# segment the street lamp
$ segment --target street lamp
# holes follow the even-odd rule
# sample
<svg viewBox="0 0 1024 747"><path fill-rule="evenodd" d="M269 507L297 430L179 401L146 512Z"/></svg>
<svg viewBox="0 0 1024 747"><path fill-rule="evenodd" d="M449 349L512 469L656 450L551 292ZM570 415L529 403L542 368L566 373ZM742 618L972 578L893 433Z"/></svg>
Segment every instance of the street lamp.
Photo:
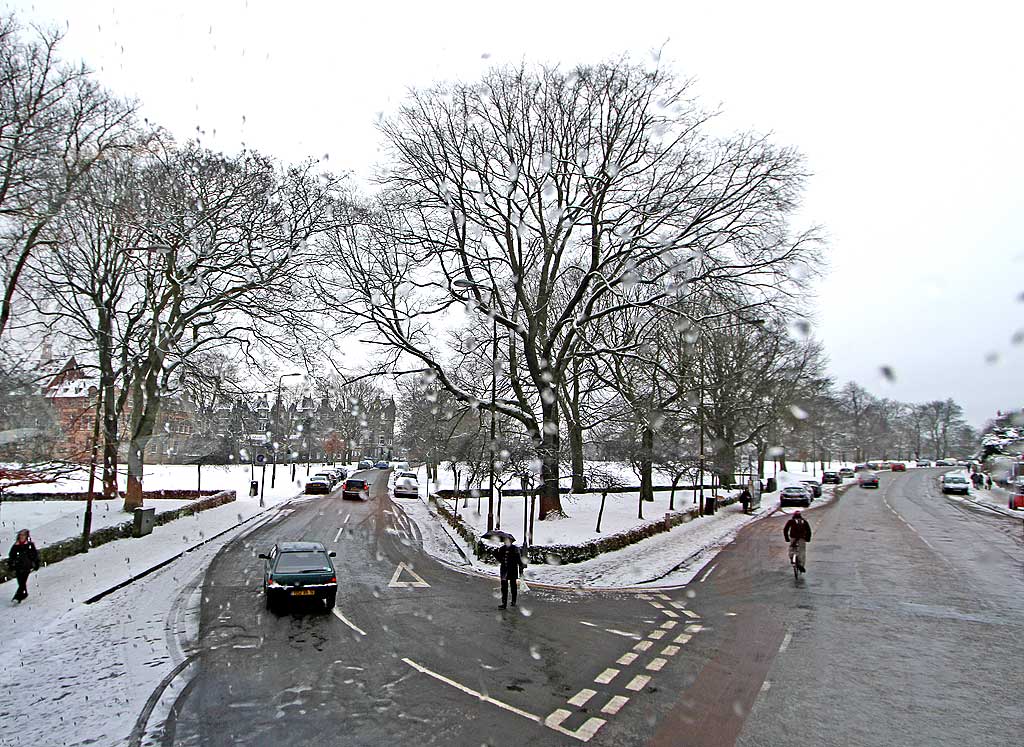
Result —
<svg viewBox="0 0 1024 747"><path fill-rule="evenodd" d="M491 318L492 322L492 346L490 428L489 453L489 478L487 531L492 531L494 527L494 466L495 456L494 447L496 435L496 414L495 410L496 402L496 373L498 350L497 326L496 317L492 308ZM468 290L472 289L489 292L493 299L493 292L487 287L465 278L457 278L452 283L452 289Z"/></svg>
<svg viewBox="0 0 1024 747"><path fill-rule="evenodd" d="M284 407L281 399L282 395L282 384L284 378L302 376L299 372L282 374L279 378L277 390L277 425L279 431L281 424L281 411ZM272 482L271 487L274 488L276 476L276 461L277 447L273 446L273 456L274 460L272 470Z"/></svg>

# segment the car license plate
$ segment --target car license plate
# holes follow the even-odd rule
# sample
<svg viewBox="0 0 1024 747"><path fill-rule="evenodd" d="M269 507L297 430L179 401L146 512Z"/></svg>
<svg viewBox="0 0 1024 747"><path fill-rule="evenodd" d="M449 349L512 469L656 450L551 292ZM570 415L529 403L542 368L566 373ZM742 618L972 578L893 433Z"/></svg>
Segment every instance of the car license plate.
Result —
<svg viewBox="0 0 1024 747"><path fill-rule="evenodd" d="M315 594L315 591L311 589L298 589L291 592L292 596L311 596Z"/></svg>

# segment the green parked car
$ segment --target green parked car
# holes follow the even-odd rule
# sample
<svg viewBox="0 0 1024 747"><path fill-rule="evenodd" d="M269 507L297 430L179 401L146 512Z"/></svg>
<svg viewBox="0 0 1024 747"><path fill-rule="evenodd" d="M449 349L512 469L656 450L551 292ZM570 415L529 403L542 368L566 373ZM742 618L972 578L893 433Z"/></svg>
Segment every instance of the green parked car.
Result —
<svg viewBox="0 0 1024 747"><path fill-rule="evenodd" d="M337 576L332 559L337 555L334 551L328 552L321 542L282 542L275 545L269 553L261 553L258 557L264 560L264 592L267 609L273 609L289 601L302 600L324 602L328 611L335 606L337 593Z"/></svg>

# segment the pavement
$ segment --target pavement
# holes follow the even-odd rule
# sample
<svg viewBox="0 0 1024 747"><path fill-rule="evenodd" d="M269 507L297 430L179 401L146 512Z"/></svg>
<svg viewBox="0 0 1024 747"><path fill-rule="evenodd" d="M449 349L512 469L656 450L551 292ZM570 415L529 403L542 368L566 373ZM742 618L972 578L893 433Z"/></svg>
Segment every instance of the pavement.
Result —
<svg viewBox="0 0 1024 747"><path fill-rule="evenodd" d="M645 592L591 592L569 589L530 589L515 609L498 610L497 583L439 562L421 552L418 529L387 494L387 472L370 472L373 498L367 502L344 501L336 494L281 510L274 519L225 545L205 573L194 672L169 706L163 727L147 744L182 745L264 744L595 745L906 745L1018 743L1021 725L1018 687L1022 658L1016 640L1024 606L1024 547L1017 522L941 498L928 469L882 475L880 490L851 489L829 504L806 512L814 530L806 577L794 582L781 536L786 511L748 526L685 587ZM271 614L262 603L260 553L278 540L319 540L338 552L339 594L335 610L307 607Z"/></svg>

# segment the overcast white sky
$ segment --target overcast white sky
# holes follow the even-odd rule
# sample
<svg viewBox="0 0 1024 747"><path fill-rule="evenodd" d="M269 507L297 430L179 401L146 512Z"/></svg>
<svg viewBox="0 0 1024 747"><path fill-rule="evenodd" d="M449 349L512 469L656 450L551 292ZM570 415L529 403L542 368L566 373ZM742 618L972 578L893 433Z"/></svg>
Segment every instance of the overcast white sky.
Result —
<svg viewBox="0 0 1024 747"><path fill-rule="evenodd" d="M729 126L773 132L777 141L801 148L813 172L802 218L827 228L831 266L817 287L815 325L839 381L855 379L878 394L913 402L952 396L964 405L969 419L978 426L998 409L1024 406L1024 345L1010 340L1024 325L1024 98L1021 44L1024 4L1013 2L910 3L648 2L391 2L140 1L21 0L8 4L23 20L67 25L66 55L86 59L110 88L142 99L144 114L184 139L205 130L204 142L231 151L243 142L283 159L329 156L329 167L365 174L378 156L375 116L392 110L407 88L453 77L473 78L491 64L525 60L573 64L629 53L640 59L664 44L664 59L685 76L695 77L705 105L722 107ZM890 365L898 378L889 384L878 375L880 365Z"/></svg>

